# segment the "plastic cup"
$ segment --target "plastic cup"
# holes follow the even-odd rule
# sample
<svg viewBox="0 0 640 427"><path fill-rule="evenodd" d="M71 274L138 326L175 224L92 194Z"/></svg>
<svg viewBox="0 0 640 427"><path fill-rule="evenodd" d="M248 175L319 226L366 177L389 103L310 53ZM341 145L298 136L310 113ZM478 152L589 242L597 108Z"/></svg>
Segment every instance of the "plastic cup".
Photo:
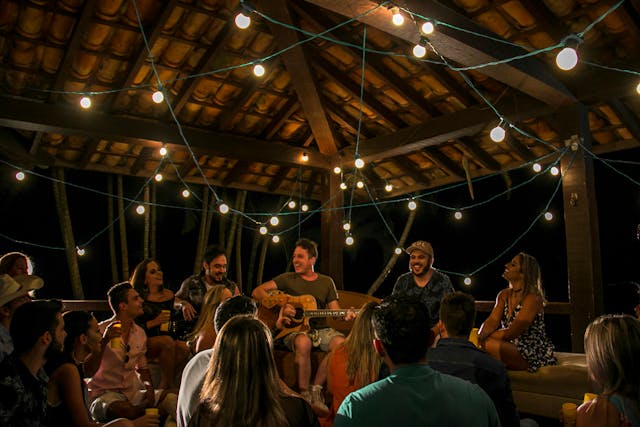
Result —
<svg viewBox="0 0 640 427"><path fill-rule="evenodd" d="M163 322L160 326L160 331L164 331L165 332L169 331L170 322L166 321L168 322ZM169 310L161 310L162 314L169 315L170 315L171 311Z"/></svg>
<svg viewBox="0 0 640 427"><path fill-rule="evenodd" d="M565 426L575 426L577 414L577 404L568 402L562 404L562 411L564 423Z"/></svg>
<svg viewBox="0 0 640 427"><path fill-rule="evenodd" d="M479 329L477 328L473 328L470 333L468 340L472 343L477 347L479 347L478 335Z"/></svg>
<svg viewBox="0 0 640 427"><path fill-rule="evenodd" d="M145 414L148 415L159 415L159 413L158 408L146 408L145 410Z"/></svg>
<svg viewBox="0 0 640 427"><path fill-rule="evenodd" d="M111 349L116 349L121 347L121 337L119 336L111 339L110 344ZM113 323L111 327L114 328L121 329L121 323L117 322L118 323Z"/></svg>
<svg viewBox="0 0 640 427"><path fill-rule="evenodd" d="M597 396L597 394L593 393L585 393L583 402L585 403L596 398Z"/></svg>

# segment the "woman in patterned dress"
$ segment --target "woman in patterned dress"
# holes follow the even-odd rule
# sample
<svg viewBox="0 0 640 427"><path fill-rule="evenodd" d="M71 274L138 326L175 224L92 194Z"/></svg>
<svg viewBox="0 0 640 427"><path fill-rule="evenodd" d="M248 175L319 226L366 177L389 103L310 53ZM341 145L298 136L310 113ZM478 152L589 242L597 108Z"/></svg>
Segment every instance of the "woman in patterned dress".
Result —
<svg viewBox="0 0 640 427"><path fill-rule="evenodd" d="M499 292L495 305L490 315L480 328L479 341L484 349L495 358L504 362L507 368L513 370L527 370L534 373L541 366L556 364L556 360L553 354L553 345L546 335L544 321L544 295L542 290L540 269L537 260L529 254L519 253L506 265L503 276L509 283L509 287Z"/></svg>

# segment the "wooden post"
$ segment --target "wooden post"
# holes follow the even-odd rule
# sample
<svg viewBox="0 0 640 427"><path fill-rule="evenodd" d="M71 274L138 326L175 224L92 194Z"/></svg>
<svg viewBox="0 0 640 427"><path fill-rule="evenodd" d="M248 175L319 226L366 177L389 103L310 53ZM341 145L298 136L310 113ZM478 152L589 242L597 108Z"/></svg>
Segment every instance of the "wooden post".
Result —
<svg viewBox="0 0 640 427"><path fill-rule="evenodd" d="M108 232L109 240L109 248L111 271L112 279L112 283L116 283L119 281L118 276L118 269L116 251L115 231L115 227L110 227ZM113 175L108 175L107 178L108 194L109 192L107 211L107 224L114 224L114 212L113 214L114 207L113 198L114 194L113 183Z"/></svg>
<svg viewBox="0 0 640 427"><path fill-rule="evenodd" d="M119 230L121 250L122 272L122 276L123 280L129 280L128 248L126 226L126 214L124 211L123 188L123 179L122 175L117 175L118 209L120 215L119 220Z"/></svg>
<svg viewBox="0 0 640 427"><path fill-rule="evenodd" d="M586 327L594 318L602 312L602 282L600 248L597 209L594 186L593 160L579 145L580 141L584 147L591 149L592 141L588 120L588 111L585 105L579 104L571 121L565 123L577 123L577 135L572 135L567 143L575 153L570 151L562 160L564 212L567 251L569 300L573 308L571 319L572 351L577 352L584 352L583 338Z"/></svg>
<svg viewBox="0 0 640 427"><path fill-rule="evenodd" d="M323 173L323 193L321 202L324 209L321 214L321 233L319 267L318 271L333 278L338 289L344 289L343 266L344 237L341 222L342 213L340 209L342 198L339 187L340 181L339 176L330 171Z"/></svg>

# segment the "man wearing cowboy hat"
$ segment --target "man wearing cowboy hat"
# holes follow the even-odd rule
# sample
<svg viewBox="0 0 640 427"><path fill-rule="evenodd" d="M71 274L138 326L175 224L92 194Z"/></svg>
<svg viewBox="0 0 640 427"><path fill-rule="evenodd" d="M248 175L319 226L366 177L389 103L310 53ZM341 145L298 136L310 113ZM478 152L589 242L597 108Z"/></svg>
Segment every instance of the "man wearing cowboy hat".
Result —
<svg viewBox="0 0 640 427"><path fill-rule="evenodd" d="M31 301L29 294L30 291L42 288L44 282L40 277L29 275L19 275L12 277L6 274L0 275L0 362L14 350L13 342L9 333L10 329L11 320L16 309L23 304Z"/></svg>
<svg viewBox="0 0 640 427"><path fill-rule="evenodd" d="M419 300L426 306L429 311L430 317L430 326L437 336L440 331L438 326L440 302L445 295L455 292L448 276L438 271L433 268L434 256L434 252L430 243L422 240L413 243L405 250L409 256L409 267L410 271L398 277L392 292L393 295L400 294L408 295Z"/></svg>

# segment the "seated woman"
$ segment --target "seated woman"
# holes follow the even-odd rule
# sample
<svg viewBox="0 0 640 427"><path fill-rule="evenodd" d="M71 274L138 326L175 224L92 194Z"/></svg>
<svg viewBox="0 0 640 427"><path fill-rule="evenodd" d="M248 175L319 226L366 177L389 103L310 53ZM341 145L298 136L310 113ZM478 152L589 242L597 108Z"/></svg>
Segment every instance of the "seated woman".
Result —
<svg viewBox="0 0 640 427"><path fill-rule="evenodd" d="M544 304L544 298L541 282L541 274L537 260L529 254L519 253L506 266L503 276L509 283L509 287L499 292L495 305L490 315L480 328L478 339L482 347L495 358L504 362L507 368L513 370L527 370L534 373L541 366L557 364L553 354L554 348L545 331L543 308Z"/></svg>
<svg viewBox="0 0 640 427"><path fill-rule="evenodd" d="M80 427L107 426L111 427L140 426L151 426L158 425L158 417L146 415L133 421L122 418L104 424L95 422L90 418L86 403L86 386L83 379L85 377L84 364L91 357L102 353L101 346L109 342L108 338L103 339L98 328L98 322L91 314L81 311L67 312L63 316L66 335L63 352L56 355L48 360L45 366L45 370L50 379L48 384L47 413L48 425L54 425Z"/></svg>
<svg viewBox="0 0 640 427"><path fill-rule="evenodd" d="M150 259L145 259L137 265L129 282L144 300L143 310L144 314L135 320L145 331L147 335L147 359L157 359L160 366L161 378L157 388L162 389L170 389L175 387L176 375L181 372L188 359L190 351L185 342L175 340L170 329L161 326L170 324L171 318L171 313L174 309L175 297L172 291L164 287L162 271L157 261Z"/></svg>
<svg viewBox="0 0 640 427"><path fill-rule="evenodd" d="M318 421L308 403L302 398L284 394L281 390L278 379L278 374L272 349L273 343L270 331L264 323L252 317L246 316L237 316L230 319L220 331L215 343L200 396L200 403L188 426L235 426L242 427L265 426L287 426L296 427L319 426Z"/></svg>
<svg viewBox="0 0 640 427"><path fill-rule="evenodd" d="M233 296L231 291L224 285L215 285L208 290L204 297L200 315L198 316L196 324L193 331L189 337L189 341L191 342L191 346L195 353L212 348L216 337L214 322L215 313L217 308L221 302Z"/></svg>
<svg viewBox="0 0 640 427"><path fill-rule="evenodd" d="M585 403L578 408L576 427L640 427L640 365L637 360L640 353L640 321L628 315L604 315L593 321L587 328L584 339L587 369L590 378L601 392L597 398Z"/></svg>

